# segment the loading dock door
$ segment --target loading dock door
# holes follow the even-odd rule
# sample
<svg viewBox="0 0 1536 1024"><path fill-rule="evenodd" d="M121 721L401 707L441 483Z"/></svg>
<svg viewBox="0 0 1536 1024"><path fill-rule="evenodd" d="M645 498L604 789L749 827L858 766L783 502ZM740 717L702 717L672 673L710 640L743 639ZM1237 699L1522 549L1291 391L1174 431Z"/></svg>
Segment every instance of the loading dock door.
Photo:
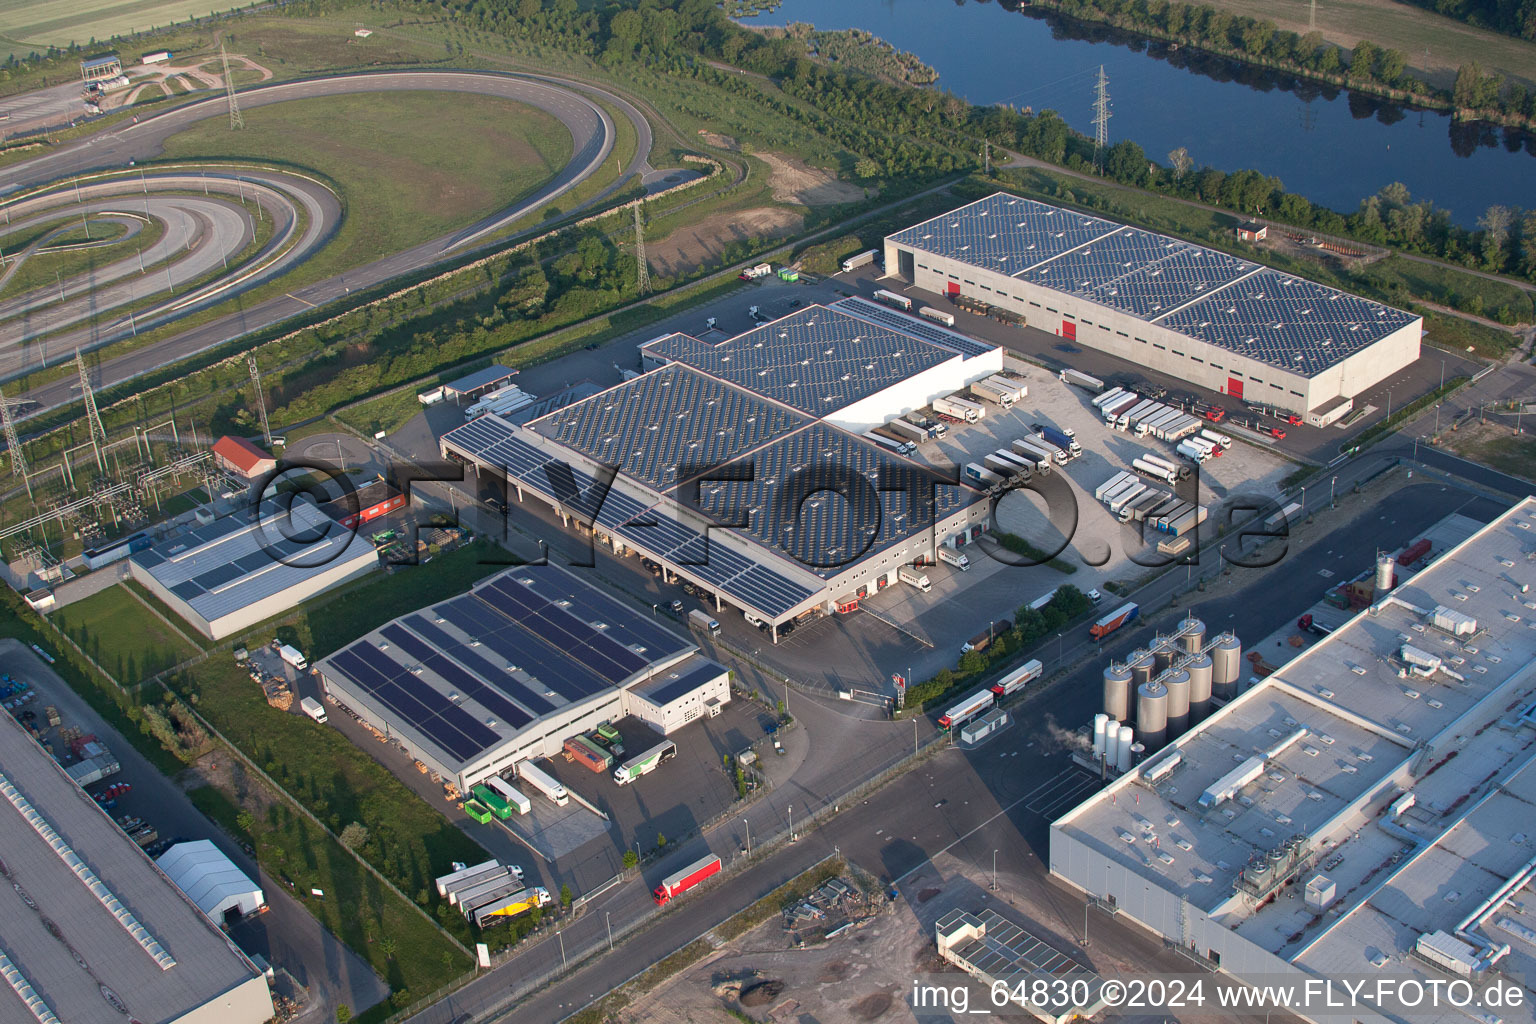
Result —
<svg viewBox="0 0 1536 1024"><path fill-rule="evenodd" d="M946 295L952 298L960 296L960 286L958 282L946 282Z"/></svg>
<svg viewBox="0 0 1536 1024"><path fill-rule="evenodd" d="M1243 382L1238 378L1229 376L1227 383L1226 393L1235 398L1243 399Z"/></svg>
<svg viewBox="0 0 1536 1024"><path fill-rule="evenodd" d="M1076 341L1076 326L1074 322L1063 319L1060 334L1064 339Z"/></svg>

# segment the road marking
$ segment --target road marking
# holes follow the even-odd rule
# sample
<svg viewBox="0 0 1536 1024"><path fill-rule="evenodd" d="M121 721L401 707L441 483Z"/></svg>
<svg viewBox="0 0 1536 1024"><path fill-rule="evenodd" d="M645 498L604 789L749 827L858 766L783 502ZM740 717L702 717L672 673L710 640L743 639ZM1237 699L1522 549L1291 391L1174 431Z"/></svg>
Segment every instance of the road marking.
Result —
<svg viewBox="0 0 1536 1024"><path fill-rule="evenodd" d="M310 308L318 308L316 305L296 296L291 293L285 293L286 297L290 298Z"/></svg>

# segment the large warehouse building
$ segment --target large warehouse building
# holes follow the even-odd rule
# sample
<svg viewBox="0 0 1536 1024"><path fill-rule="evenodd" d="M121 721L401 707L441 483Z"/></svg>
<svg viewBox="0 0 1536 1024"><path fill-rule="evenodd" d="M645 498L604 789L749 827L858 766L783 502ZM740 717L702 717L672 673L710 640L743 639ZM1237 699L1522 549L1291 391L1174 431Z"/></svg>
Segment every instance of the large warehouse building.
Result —
<svg viewBox="0 0 1536 1024"><path fill-rule="evenodd" d="M464 791L489 776L507 774L522 762L558 754L565 739L601 724L631 714L666 734L698 718L717 714L730 699L727 669L699 654L697 647L647 614L640 614L565 570L551 565L516 567L481 582L469 593L400 617L318 663L326 693Z"/></svg>
<svg viewBox="0 0 1536 1024"><path fill-rule="evenodd" d="M1525 892L1536 870L1536 834L1530 811L1536 799L1536 597L1523 589L1536 580L1536 499L1527 498L1238 698L1052 825L1050 871L1105 907L1159 934L1197 959L1252 984L1364 975L1431 982L1504 980L1527 986L1536 973L1536 905ZM1459 1009L1383 1005L1349 1010L1355 1020L1468 1021ZM1524 1005L1499 1009L1496 1018L1534 1021L1529 993ZM1302 1014L1312 1019L1341 1019L1322 1006Z"/></svg>
<svg viewBox="0 0 1536 1024"><path fill-rule="evenodd" d="M0 904L0 1021L34 1024L118 1024L134 1020L162 1024L262 1024L274 1014L265 976L145 855L9 714L0 719Z"/></svg>
<svg viewBox="0 0 1536 1024"><path fill-rule="evenodd" d="M130 555L130 574L205 636L217 641L290 609L332 587L378 568L378 556L372 547L351 530L343 528L313 504L298 500L289 505L270 500L259 509L247 508Z"/></svg>
<svg viewBox="0 0 1536 1024"><path fill-rule="evenodd" d="M1081 344L1233 397L1294 412L1315 425L1325 425L1348 413L1356 396L1419 358L1423 318L1202 246L1000 192L887 237L885 270L923 289L952 297L966 296L1024 315L1030 324Z"/></svg>
<svg viewBox="0 0 1536 1024"><path fill-rule="evenodd" d="M777 638L777 625L806 612L847 610L895 581L901 565L934 560L936 544L973 540L985 526L990 507L981 492L942 480L919 464L892 454L856 433L895 418L1002 369L1002 350L860 300L846 300L834 307L814 306L717 344L674 333L646 343L640 351L648 373L522 426L486 415L442 437L443 455L506 477L520 501L532 494L621 553L640 552L716 596L716 610L728 603L767 622Z"/></svg>

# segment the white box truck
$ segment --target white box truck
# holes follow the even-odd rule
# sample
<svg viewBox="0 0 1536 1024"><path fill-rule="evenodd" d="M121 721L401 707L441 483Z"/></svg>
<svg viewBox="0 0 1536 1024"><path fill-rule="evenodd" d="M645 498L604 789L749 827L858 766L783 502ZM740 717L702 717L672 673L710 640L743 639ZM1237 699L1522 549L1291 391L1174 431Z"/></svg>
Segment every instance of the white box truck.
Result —
<svg viewBox="0 0 1536 1024"><path fill-rule="evenodd" d="M939 561L943 562L961 571L967 571L970 566L969 559L965 554L945 545L940 545L937 553Z"/></svg>
<svg viewBox="0 0 1536 1024"><path fill-rule="evenodd" d="M702 630L712 637L717 637L720 632L719 623L705 611L699 609L695 609L689 612L689 622L691 626Z"/></svg>
<svg viewBox="0 0 1536 1024"><path fill-rule="evenodd" d="M301 701L301 707L304 713L318 723L326 723L328 718L325 708L319 701L311 697L303 697Z"/></svg>
<svg viewBox="0 0 1536 1024"><path fill-rule="evenodd" d="M278 649L278 653L283 661L300 671L308 670L308 663L303 654L298 649L286 644L281 644Z"/></svg>
<svg viewBox="0 0 1536 1024"><path fill-rule="evenodd" d="M931 591L931 584L927 575L915 567L903 565L898 569L898 579L902 582L914 587L925 593Z"/></svg>

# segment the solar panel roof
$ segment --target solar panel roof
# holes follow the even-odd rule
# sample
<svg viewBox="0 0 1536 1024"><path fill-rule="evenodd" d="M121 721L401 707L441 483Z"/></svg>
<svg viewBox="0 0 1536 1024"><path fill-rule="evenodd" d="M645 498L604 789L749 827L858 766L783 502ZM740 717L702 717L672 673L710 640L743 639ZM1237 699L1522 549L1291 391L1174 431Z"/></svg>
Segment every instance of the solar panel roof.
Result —
<svg viewBox="0 0 1536 1024"><path fill-rule="evenodd" d="M998 347L978 341L929 321L909 316L897 310L855 296L836 301L830 308L873 323L889 327L956 351L969 358L987 353Z"/></svg>
<svg viewBox="0 0 1536 1024"><path fill-rule="evenodd" d="M1009 276L1116 231L1120 225L1093 216L1002 193L998 193L893 234L894 242Z"/></svg>
<svg viewBox="0 0 1536 1024"><path fill-rule="evenodd" d="M698 508L725 524L746 523L745 530L765 545L777 548L823 578L831 578L854 563L909 536L931 528L935 522L974 501L985 500L979 493L947 483L920 464L901 459L834 427L817 423L753 453L740 467L726 467L714 478L698 481Z"/></svg>
<svg viewBox="0 0 1536 1024"><path fill-rule="evenodd" d="M249 507L131 556L131 560L188 605L198 615L210 622L288 589L298 587L317 574L341 566L377 563L376 552L350 530L342 528L309 501L296 501L287 506L273 500L264 504L259 513Z"/></svg>
<svg viewBox="0 0 1536 1024"><path fill-rule="evenodd" d="M1247 357L1304 376L1312 376L1391 333L1415 322L1418 317L1326 286L1300 279L1205 247L1022 198L999 193L892 235L891 241L1088 300Z"/></svg>
<svg viewBox="0 0 1536 1024"><path fill-rule="evenodd" d="M1158 321L1165 327L1304 376L1312 375L1416 320L1417 316L1328 287L1266 268L1200 301L1186 306Z"/></svg>
<svg viewBox="0 0 1536 1024"><path fill-rule="evenodd" d="M814 305L740 335L712 344L678 333L649 342L645 350L657 356L675 360L813 416L822 418L956 356L954 350L826 306Z"/></svg>
<svg viewBox="0 0 1536 1024"><path fill-rule="evenodd" d="M499 364L495 364L463 376L445 385L447 391L467 392L486 387L514 375L517 371Z"/></svg>
<svg viewBox="0 0 1536 1024"><path fill-rule="evenodd" d="M630 692L637 694L658 706L662 706L688 693L719 675L723 669L718 664L703 658L691 659L630 688Z"/></svg>
<svg viewBox="0 0 1536 1024"><path fill-rule="evenodd" d="M785 408L685 366L669 366L648 373L529 424L530 428L579 452L598 463L618 467L624 474L662 491L704 468L724 462L804 424L806 420Z"/></svg>
<svg viewBox="0 0 1536 1024"><path fill-rule="evenodd" d="M1150 321L1258 271L1259 265L1223 253L1138 229L1124 228L1018 275L1020 279L1075 295Z"/></svg>

